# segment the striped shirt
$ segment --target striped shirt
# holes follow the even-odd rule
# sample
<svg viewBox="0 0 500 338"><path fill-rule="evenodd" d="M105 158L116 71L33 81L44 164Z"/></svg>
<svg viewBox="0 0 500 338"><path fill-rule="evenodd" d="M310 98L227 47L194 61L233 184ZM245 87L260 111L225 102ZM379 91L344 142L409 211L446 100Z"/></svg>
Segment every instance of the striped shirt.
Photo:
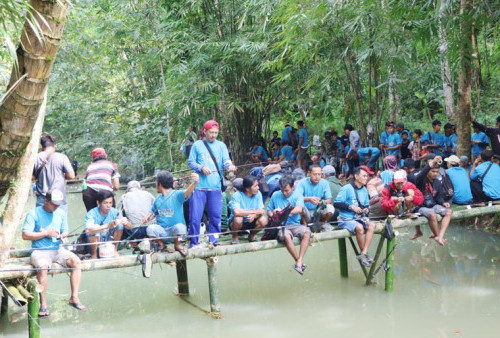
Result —
<svg viewBox="0 0 500 338"><path fill-rule="evenodd" d="M87 169L86 174L87 186L92 189L97 191L104 190L113 191L112 179L121 177L115 164L107 160L99 160L90 164Z"/></svg>

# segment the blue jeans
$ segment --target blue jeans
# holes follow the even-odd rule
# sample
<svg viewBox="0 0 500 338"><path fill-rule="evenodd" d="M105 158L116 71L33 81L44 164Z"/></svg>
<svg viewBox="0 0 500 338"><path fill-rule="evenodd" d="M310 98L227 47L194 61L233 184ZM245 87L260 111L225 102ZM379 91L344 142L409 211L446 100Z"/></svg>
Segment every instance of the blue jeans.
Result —
<svg viewBox="0 0 500 338"><path fill-rule="evenodd" d="M221 232L222 197L222 190L195 190L191 197L189 206L190 208L190 225L188 235L193 237L190 238L190 246L198 245L198 236L200 233L200 224L206 204L209 218L209 227L208 232L209 234ZM209 239L210 242L217 246L218 242L218 236L216 237L210 234Z"/></svg>

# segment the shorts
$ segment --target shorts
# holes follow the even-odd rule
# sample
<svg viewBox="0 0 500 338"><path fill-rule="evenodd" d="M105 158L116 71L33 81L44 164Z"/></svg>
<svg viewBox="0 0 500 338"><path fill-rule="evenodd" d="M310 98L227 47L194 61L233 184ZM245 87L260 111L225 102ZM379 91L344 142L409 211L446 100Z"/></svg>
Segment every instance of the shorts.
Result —
<svg viewBox="0 0 500 338"><path fill-rule="evenodd" d="M301 161L305 159L307 154L307 148L301 148L298 150L297 159L299 161Z"/></svg>
<svg viewBox="0 0 500 338"><path fill-rule="evenodd" d="M354 234L356 233L356 232L355 228L360 225L362 226L365 231L367 228L367 224L364 222L362 222L354 220L349 220L341 221L339 217L339 224L338 222L339 229L346 229L350 232Z"/></svg>
<svg viewBox="0 0 500 338"><path fill-rule="evenodd" d="M68 267L67 260L72 258L78 261L79 259L74 253L70 251L63 248L56 250L34 250L31 255L30 260L32 265L36 268L41 268L45 266L51 267L52 263L56 263L64 267Z"/></svg>
<svg viewBox="0 0 500 338"><path fill-rule="evenodd" d="M332 204L327 204L326 207L318 211L321 216L329 213L333 215L335 211L335 209ZM313 217L315 210L310 210L304 207L303 209L306 222L309 223L313 221Z"/></svg>
<svg viewBox="0 0 500 338"><path fill-rule="evenodd" d="M437 204L430 208L422 207L418 209L418 213L426 218L429 218L432 212L434 212L444 217L447 211L447 208L438 204Z"/></svg>
<svg viewBox="0 0 500 338"><path fill-rule="evenodd" d="M251 230L255 228L256 227L257 219L254 219L252 222L248 222L244 221L241 229L239 230L242 231L247 230ZM232 225L233 221L231 221L230 226L231 230L232 229ZM233 219L234 221L234 218Z"/></svg>
<svg viewBox="0 0 500 338"><path fill-rule="evenodd" d="M301 240L305 234L310 233L310 229L306 226L302 225L288 225L283 228L278 230L278 241L283 243L286 236L297 237Z"/></svg>
<svg viewBox="0 0 500 338"><path fill-rule="evenodd" d="M126 239L130 237L130 239L142 239L147 237L147 226L138 226L140 227L136 227L129 230L125 228L122 237L122 239Z"/></svg>
<svg viewBox="0 0 500 338"><path fill-rule="evenodd" d="M152 237L161 237L163 242L168 243L173 242L174 236L179 235L185 235L187 231L186 224L178 223L174 225L169 227L164 227L160 225L156 224L149 225L146 230L147 236Z"/></svg>

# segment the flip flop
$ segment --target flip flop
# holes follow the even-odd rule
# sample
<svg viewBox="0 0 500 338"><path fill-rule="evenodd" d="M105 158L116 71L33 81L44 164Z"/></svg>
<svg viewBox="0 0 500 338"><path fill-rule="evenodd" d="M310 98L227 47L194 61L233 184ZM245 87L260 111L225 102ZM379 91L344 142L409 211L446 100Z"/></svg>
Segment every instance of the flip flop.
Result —
<svg viewBox="0 0 500 338"><path fill-rule="evenodd" d="M183 247L179 247L181 248L176 248L176 252L177 251L184 257L188 256L189 253L187 249Z"/></svg>
<svg viewBox="0 0 500 338"><path fill-rule="evenodd" d="M82 311L86 311L87 310L85 306L80 302L70 302L67 304L73 307L78 310Z"/></svg>
<svg viewBox="0 0 500 338"><path fill-rule="evenodd" d="M50 316L49 308L48 307L46 308L40 308L39 310L38 317L41 318L45 318Z"/></svg>
<svg viewBox="0 0 500 338"><path fill-rule="evenodd" d="M238 240L236 241L231 241L232 246L233 245L240 244L240 241Z"/></svg>
<svg viewBox="0 0 500 338"><path fill-rule="evenodd" d="M304 272L302 268L303 267L299 267L296 265L292 265L293 269L299 273L301 275L303 275L303 271Z"/></svg>
<svg viewBox="0 0 500 338"><path fill-rule="evenodd" d="M248 242L251 242L249 243L253 242L257 242L260 240L256 237L252 239L248 238Z"/></svg>

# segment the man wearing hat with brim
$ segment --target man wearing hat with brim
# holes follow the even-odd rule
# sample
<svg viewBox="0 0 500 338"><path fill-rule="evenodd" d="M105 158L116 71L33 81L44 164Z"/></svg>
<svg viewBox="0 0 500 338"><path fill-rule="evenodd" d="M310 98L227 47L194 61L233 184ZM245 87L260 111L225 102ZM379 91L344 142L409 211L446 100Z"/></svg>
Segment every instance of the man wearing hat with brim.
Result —
<svg viewBox="0 0 500 338"><path fill-rule="evenodd" d="M106 190L112 192L120 188L120 183L119 181L120 175L116 164L108 160L106 152L104 148L95 148L92 152L92 162L87 169L85 178L87 187L82 193L82 197L87 211L97 207L97 199L99 191ZM113 199L113 206L115 206L115 202Z"/></svg>
<svg viewBox="0 0 500 338"><path fill-rule="evenodd" d="M462 205L466 205L472 202L473 197L470 186L470 180L467 172L464 168L460 167L460 158L455 155L452 155L444 160L447 164L448 169L446 171L452 182L454 188L453 203Z"/></svg>
<svg viewBox="0 0 500 338"><path fill-rule="evenodd" d="M233 172L236 171L236 166L233 165L226 146L223 142L216 140L219 133L219 124L214 120L208 120L204 126L206 139L196 141L193 145L188 161L189 167L200 175L199 182L192 195L190 201L190 225L188 233L190 237L190 247L195 248L198 244L198 237L200 233L200 225L205 206L207 207L209 222L209 242L214 245L218 245L218 235L221 231L222 193L222 183L223 169Z"/></svg>
<svg viewBox="0 0 500 338"><path fill-rule="evenodd" d="M66 212L59 208L64 202L64 193L58 189L47 192L43 206L36 207L27 213L22 230L22 239L32 241L32 245L31 264L37 269L37 280L43 286L43 290L40 294L40 304L39 317L48 317L50 314L47 304L46 293L48 281L48 270L53 263L57 263L63 267L71 269L70 274L71 296L69 299L69 304L79 310L86 310L85 306L81 303L78 296L80 280L81 280L80 259L72 252L60 247L61 239L65 238L68 234L68 226Z"/></svg>

